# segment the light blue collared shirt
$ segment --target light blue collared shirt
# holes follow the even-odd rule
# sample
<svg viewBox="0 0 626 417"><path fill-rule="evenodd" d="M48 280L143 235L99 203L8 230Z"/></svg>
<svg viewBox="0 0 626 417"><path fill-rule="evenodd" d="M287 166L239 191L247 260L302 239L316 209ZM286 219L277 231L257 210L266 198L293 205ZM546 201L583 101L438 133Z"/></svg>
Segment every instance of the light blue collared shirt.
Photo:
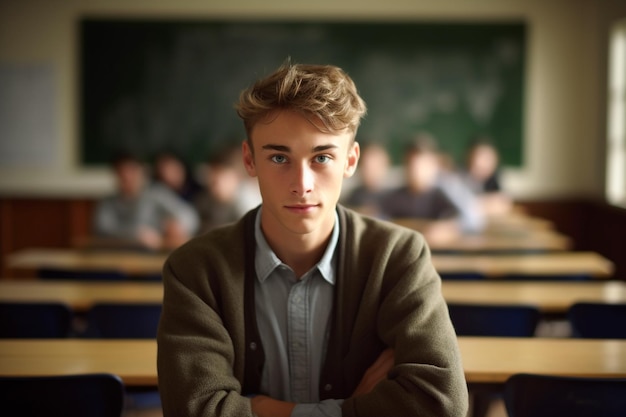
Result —
<svg viewBox="0 0 626 417"><path fill-rule="evenodd" d="M295 417L310 416L340 417L342 400L331 400L319 401L320 374L324 361L332 311L336 269L336 250L339 234L338 214L327 248L319 262L299 279L291 268L280 260L269 246L261 230L261 208L258 212L255 223L255 236L256 244L255 267L257 278L255 285L255 302L257 323L265 354L265 365L262 373L261 392L273 398L298 403L290 416Z"/></svg>

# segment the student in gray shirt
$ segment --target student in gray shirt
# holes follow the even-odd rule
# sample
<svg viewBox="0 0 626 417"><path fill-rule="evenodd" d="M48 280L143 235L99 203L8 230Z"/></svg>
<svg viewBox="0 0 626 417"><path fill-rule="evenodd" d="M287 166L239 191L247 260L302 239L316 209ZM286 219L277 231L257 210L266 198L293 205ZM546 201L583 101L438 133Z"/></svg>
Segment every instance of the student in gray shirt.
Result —
<svg viewBox="0 0 626 417"><path fill-rule="evenodd" d="M94 231L97 237L115 239L122 244L135 245L154 250L173 249L179 246L195 234L199 226L198 215L192 207L162 185L148 183L144 166L139 159L130 154L120 154L112 161L118 190L115 194L100 201L96 208L94 219Z"/></svg>

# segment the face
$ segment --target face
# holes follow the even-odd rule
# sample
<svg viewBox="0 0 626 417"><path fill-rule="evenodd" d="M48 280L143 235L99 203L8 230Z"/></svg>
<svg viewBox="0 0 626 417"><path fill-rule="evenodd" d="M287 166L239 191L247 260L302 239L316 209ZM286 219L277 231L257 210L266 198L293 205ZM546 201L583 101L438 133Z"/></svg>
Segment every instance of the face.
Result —
<svg viewBox="0 0 626 417"><path fill-rule="evenodd" d="M157 174L162 181L171 188L176 189L182 187L185 180L185 169L182 163L175 158L168 156L163 156L157 160L156 165Z"/></svg>
<svg viewBox="0 0 626 417"><path fill-rule="evenodd" d="M375 145L371 145L361 153L360 163L360 167L359 169L362 180L365 186L371 189L375 189L381 186L387 174L390 162L387 152L383 147Z"/></svg>
<svg viewBox="0 0 626 417"><path fill-rule="evenodd" d="M352 176L356 168L359 154L358 144L353 141L353 134L347 131L337 135L322 132L310 121L300 114L289 111L281 111L272 115L268 120L259 122L252 130L251 135L253 150L246 141L242 146L244 165L250 176L257 177L263 201L262 228L269 241L279 241L295 237L311 239L321 242L328 238L334 225L336 205L340 196L343 179Z"/></svg>
<svg viewBox="0 0 626 417"><path fill-rule="evenodd" d="M224 203L232 202L236 199L239 189L240 177L240 173L235 167L227 166L216 166L211 167L208 171L207 180L207 187L217 201Z"/></svg>
<svg viewBox="0 0 626 417"><path fill-rule="evenodd" d="M436 154L428 152L420 152L407 156L406 167L407 183L412 190L417 191L423 191L432 188L435 184L439 171L439 162Z"/></svg>
<svg viewBox="0 0 626 417"><path fill-rule="evenodd" d="M143 188L145 181L145 176L144 167L139 163L127 161L119 164L115 169L119 192L124 196L130 198L137 196Z"/></svg>
<svg viewBox="0 0 626 417"><path fill-rule="evenodd" d="M472 153L469 164L469 171L472 176L480 180L485 180L491 176L496 170L498 163L498 157L494 148L484 145L480 145L475 148Z"/></svg>

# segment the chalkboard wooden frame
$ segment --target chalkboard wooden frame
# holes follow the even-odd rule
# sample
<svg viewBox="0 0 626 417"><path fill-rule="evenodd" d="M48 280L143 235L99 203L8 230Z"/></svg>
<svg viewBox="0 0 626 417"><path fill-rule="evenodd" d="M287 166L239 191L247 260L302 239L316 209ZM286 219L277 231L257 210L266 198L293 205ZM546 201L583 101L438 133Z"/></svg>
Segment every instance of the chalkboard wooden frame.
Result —
<svg viewBox="0 0 626 417"><path fill-rule="evenodd" d="M359 131L358 139L385 143L395 160L399 161L404 145L420 132L427 131L434 135L443 150L460 162L470 141L478 135L489 136L500 151L504 166L523 165L526 23L522 21L501 23L483 22L396 22L168 20L106 18L90 17L80 20L80 74L81 108L80 125L81 162L86 165L106 163L115 152L122 150L134 152L147 159L164 149L180 153L192 164L202 161L223 146L244 139L244 130L232 107L240 91L256 79L277 67L289 56L293 62L338 64L352 76L368 106L368 113Z"/></svg>

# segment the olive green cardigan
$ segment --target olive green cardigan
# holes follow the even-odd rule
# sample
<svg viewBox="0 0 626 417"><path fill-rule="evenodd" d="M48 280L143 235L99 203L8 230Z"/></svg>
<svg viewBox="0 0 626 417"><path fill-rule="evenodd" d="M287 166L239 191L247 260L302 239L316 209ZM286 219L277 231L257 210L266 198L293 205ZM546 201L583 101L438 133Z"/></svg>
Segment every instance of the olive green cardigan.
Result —
<svg viewBox="0 0 626 417"><path fill-rule="evenodd" d="M431 262L430 253L421 234L405 228L366 217L339 206L340 232L334 306L328 346L320 381L320 398L346 399L342 407L343 416L406 416L461 417L466 415L468 395L456 338L441 292L441 281ZM257 393L264 362L264 356L254 314L254 221L256 210L252 210L238 222L194 239L171 254L164 266L164 295L163 310L157 339L159 386L165 416L253 416L247 394ZM385 381L380 382L370 394L349 398L365 371L386 347L395 348L395 364Z"/></svg>

